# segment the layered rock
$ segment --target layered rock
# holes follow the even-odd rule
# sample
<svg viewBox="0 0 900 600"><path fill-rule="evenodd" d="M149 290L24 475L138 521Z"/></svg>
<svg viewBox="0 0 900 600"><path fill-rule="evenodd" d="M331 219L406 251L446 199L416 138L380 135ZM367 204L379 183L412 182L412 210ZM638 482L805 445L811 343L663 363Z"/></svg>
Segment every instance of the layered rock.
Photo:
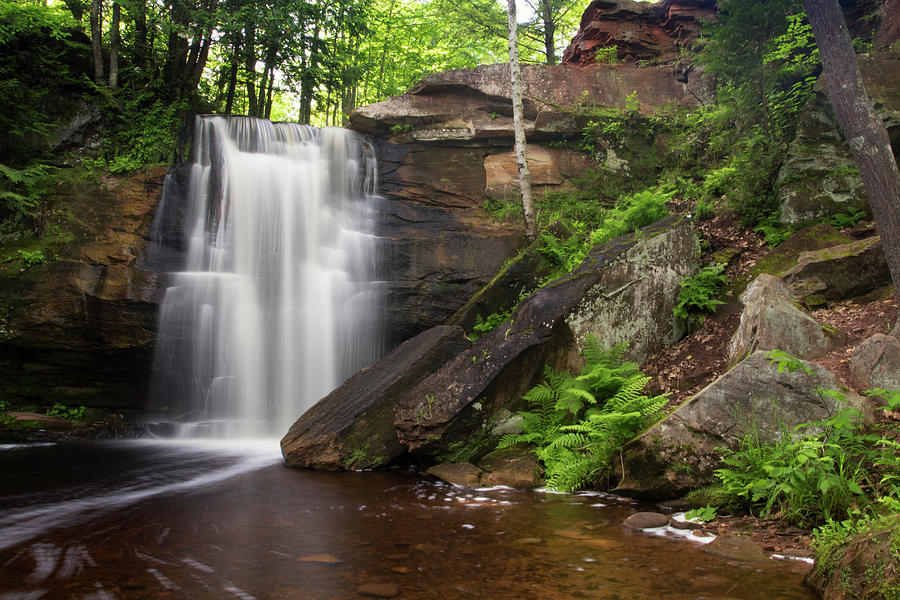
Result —
<svg viewBox="0 0 900 600"><path fill-rule="evenodd" d="M737 448L745 435L753 433L761 441L773 441L785 434L790 434L797 425L826 418L842 407L833 396L820 393L819 389L840 389L840 384L833 375L817 364L805 362L804 366L812 371L813 377L799 369L792 372L779 370L770 364L765 351L757 351L682 405L673 413L643 434L625 449L617 492L625 495L651 499L674 498L715 481L714 472L720 465L721 456L720 447ZM849 405L862 411L863 418L871 419L871 409L864 398L847 392Z"/></svg>
<svg viewBox="0 0 900 600"><path fill-rule="evenodd" d="M582 15L579 29L563 56L563 63L582 66L597 64L597 49L615 47L617 60L634 61L666 61L678 58L680 45L688 45L699 37L702 22L716 19L716 0L673 0L654 3L625 0L593 0Z"/></svg>
<svg viewBox="0 0 900 600"><path fill-rule="evenodd" d="M142 269L139 260L165 175L165 169L157 168L131 178L105 180L101 188L88 192L73 190L71 206L77 219L93 225L93 230L81 232L82 240L71 245L58 261L30 268L26 273L0 280L0 310L3 316L0 331L0 376L4 383L1 397L17 404L48 406L56 402L104 408L142 408L152 362L161 275Z"/></svg>
<svg viewBox="0 0 900 600"><path fill-rule="evenodd" d="M541 379L544 365L562 366L570 362L576 348L575 336L592 333L608 344L627 342L636 356L658 349L674 328L671 315L682 279L696 268L697 242L688 221L671 218L634 234L595 248L579 268L534 292L520 304L510 320L464 349L416 383L382 393L381 388L348 381L301 418L281 442L288 464L331 469L363 451L360 444L372 444L371 440L396 439L400 444L379 446L379 458L383 465L407 452L431 461L470 445L472 456L494 445L501 429L514 411L521 407L521 395ZM368 429L362 424L349 435L344 434L344 420L330 416L368 387L375 387L361 402L366 405L378 401L380 419L370 420L378 429ZM308 452L300 459L292 449L305 438L330 440L327 447L339 447L343 455L320 460ZM356 377L382 381L382 373L405 372L413 368L390 356ZM592 311L601 297L617 310L607 310L603 321ZM387 424L386 411L393 411L393 423ZM310 426L311 412L318 416L315 427ZM371 396L384 398L384 405Z"/></svg>

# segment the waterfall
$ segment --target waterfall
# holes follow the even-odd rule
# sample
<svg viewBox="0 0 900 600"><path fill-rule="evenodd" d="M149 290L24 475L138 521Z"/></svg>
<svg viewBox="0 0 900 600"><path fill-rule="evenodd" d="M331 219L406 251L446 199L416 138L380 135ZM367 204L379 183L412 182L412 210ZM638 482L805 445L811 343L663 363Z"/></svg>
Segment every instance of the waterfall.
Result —
<svg viewBox="0 0 900 600"><path fill-rule="evenodd" d="M372 148L351 132L335 128L318 128L251 118L197 117L190 176L183 205L173 207L171 198L164 199L160 211L182 211L180 239L186 253L185 270L175 273L162 301L153 390L153 404L182 410L194 435L281 435L304 411L353 373L375 361L383 353L375 274L377 250L372 221L376 182L376 164Z"/></svg>

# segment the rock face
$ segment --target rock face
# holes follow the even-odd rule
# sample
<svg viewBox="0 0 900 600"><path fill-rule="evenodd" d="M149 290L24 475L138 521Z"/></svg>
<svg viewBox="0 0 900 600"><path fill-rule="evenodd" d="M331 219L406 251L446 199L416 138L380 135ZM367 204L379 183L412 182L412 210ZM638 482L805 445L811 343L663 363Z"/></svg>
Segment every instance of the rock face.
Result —
<svg viewBox="0 0 900 600"><path fill-rule="evenodd" d="M815 358L834 349L842 344L844 337L839 331L823 328L806 312L797 306L797 298L786 284L780 279L771 275L760 274L748 287L740 299L744 306L738 329L730 340L728 349L729 364L733 365L757 350L781 349L803 359Z"/></svg>
<svg viewBox="0 0 900 600"><path fill-rule="evenodd" d="M143 407L152 361L161 275L142 269L138 259L146 244L146 237L163 182L166 169L157 168L130 178L105 180L99 189L70 191L76 218L95 227L68 248L59 261L30 268L26 273L0 279L0 377L3 381L1 397L15 404L46 406L56 403L114 409Z"/></svg>
<svg viewBox="0 0 900 600"><path fill-rule="evenodd" d="M811 377L800 371L779 373L775 366L770 366L765 351L757 351L681 406L671 415L647 431L625 449L620 483L616 490L619 494L657 500L679 497L688 491L712 483L720 460L719 447L736 448L746 433L757 432L761 440L769 440L801 423L823 419L838 408L836 400L818 393L815 388L840 389L840 385L834 376L815 363L805 363L817 376ZM866 418L872 418L864 398L846 393L850 405L862 409Z"/></svg>
<svg viewBox="0 0 900 600"><path fill-rule="evenodd" d="M875 334L857 346L850 358L849 369L854 383L861 389L872 389L881 388L889 390L900 390L900 341L896 337L882 334Z"/></svg>
<svg viewBox="0 0 900 600"><path fill-rule="evenodd" d="M798 122L795 138L790 147L777 181L781 222L793 224L804 222L835 214L870 213L860 177L850 150L840 132L827 96L824 79L816 83L815 94L806 107ZM900 62L889 53L881 52L857 57L867 92L878 108L888 129L895 155L900 151L900 100L896 93L896 83L900 78Z"/></svg>
<svg viewBox="0 0 900 600"><path fill-rule="evenodd" d="M597 63L597 51L601 48L615 47L617 60L633 61L668 60L678 58L679 45L686 45L695 41L699 35L702 20L715 20L716 8L715 0L676 0L654 3L625 0L593 0L583 14L578 32L563 55L563 63L583 66Z"/></svg>
<svg viewBox="0 0 900 600"><path fill-rule="evenodd" d="M688 221L670 218L640 232L596 247L578 269L536 291L522 302L510 320L440 365L434 365L420 381L418 375L423 370L403 363L423 353L415 347L401 353L403 346L374 366L345 383L298 420L281 442L287 464L319 468L339 468L351 457L367 450L361 444L377 443L378 464L387 464L407 451L431 462L470 446L470 455L482 454L496 443L497 432L521 404L521 395L540 380L544 364L560 367L570 361L575 346L574 333L594 332L609 343L623 341L633 344L634 352L649 352L659 347L672 330L671 316L681 277L635 279L633 268L626 263L661 264L684 277L696 266L697 242ZM603 294L612 298L620 294L632 300L622 302L623 313L610 313L608 321L588 318L588 307ZM364 418L351 428L341 407L348 403L377 412L378 418ZM658 297L670 297L668 310L653 316L648 311ZM635 329L622 325L639 315L651 317L652 322ZM300 447L327 447L321 456ZM437 340L441 334L426 331L422 339Z"/></svg>

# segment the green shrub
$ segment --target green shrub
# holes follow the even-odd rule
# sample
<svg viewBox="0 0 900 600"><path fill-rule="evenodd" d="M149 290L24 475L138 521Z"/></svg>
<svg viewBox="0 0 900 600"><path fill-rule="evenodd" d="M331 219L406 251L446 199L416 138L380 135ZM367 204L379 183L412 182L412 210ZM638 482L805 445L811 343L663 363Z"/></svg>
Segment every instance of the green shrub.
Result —
<svg viewBox="0 0 900 600"><path fill-rule="evenodd" d="M587 362L579 375L574 376L567 371L556 372L548 368L545 372L545 382L529 390L524 397L533 408L519 413L523 420L521 433L505 435L501 440L499 448L525 443L534 445L536 455L545 467L545 478L550 489L570 491L596 483L609 475L613 456L629 440L651 423L659 414L667 400L664 396L649 397L640 393L650 379L638 371L636 363L623 361L624 346L620 345L604 351L595 338L588 337L582 354Z"/></svg>
<svg viewBox="0 0 900 600"><path fill-rule="evenodd" d="M686 319L693 315L715 312L716 306L724 303L718 297L722 288L727 282L727 278L723 272L726 267L726 263L714 262L702 268L697 274L682 281L677 303L673 311L675 316Z"/></svg>
<svg viewBox="0 0 900 600"><path fill-rule="evenodd" d="M748 432L737 450L722 449L724 467L715 471L725 492L746 508L760 510L763 515L780 517L797 525L813 525L850 518L854 509L871 507L878 503L896 502L900 494L900 444L891 436L880 435L866 430L856 409L843 408L822 421L799 425L791 432L783 432L775 441L763 442L756 431ZM797 359L781 351L773 351L768 355L780 370L802 370L811 376L813 372ZM824 400L828 396L841 402L844 397L839 391L819 389ZM893 401L900 402L894 393L887 393Z"/></svg>
<svg viewBox="0 0 900 600"><path fill-rule="evenodd" d="M80 406L76 408L69 408L60 403L56 403L48 410L47 414L72 421L80 422L85 420L86 406Z"/></svg>

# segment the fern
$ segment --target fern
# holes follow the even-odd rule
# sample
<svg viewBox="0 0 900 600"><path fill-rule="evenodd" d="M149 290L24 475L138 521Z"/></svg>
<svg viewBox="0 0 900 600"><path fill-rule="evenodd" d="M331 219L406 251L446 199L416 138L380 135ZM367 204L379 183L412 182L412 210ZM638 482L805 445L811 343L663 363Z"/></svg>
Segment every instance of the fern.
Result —
<svg viewBox="0 0 900 600"><path fill-rule="evenodd" d="M537 458L545 465L545 478L549 488L562 491L571 491L597 482L609 475L613 456L627 442L658 417L667 400L665 396L649 397L641 393L650 379L640 373L635 363L624 361L624 344L604 350L595 338L588 337L582 355L587 363L577 377L568 372L545 369L545 381L528 391L523 397L531 406L531 410L520 412L522 433L504 435L499 444L500 448L521 444L532 444Z"/></svg>

